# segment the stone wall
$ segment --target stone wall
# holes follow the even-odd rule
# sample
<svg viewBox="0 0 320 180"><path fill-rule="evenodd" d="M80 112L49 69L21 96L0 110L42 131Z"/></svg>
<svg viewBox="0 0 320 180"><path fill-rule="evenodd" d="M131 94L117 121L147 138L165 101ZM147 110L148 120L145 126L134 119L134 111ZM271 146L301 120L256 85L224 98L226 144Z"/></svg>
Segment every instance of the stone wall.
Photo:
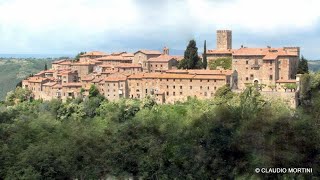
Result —
<svg viewBox="0 0 320 180"><path fill-rule="evenodd" d="M217 49L232 49L232 31L228 30L217 30Z"/></svg>

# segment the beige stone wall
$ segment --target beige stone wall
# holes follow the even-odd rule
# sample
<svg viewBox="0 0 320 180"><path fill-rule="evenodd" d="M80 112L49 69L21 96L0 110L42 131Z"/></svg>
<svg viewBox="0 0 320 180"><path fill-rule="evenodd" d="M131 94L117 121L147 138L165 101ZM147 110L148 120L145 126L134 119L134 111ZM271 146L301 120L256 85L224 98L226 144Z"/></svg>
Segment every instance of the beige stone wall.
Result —
<svg viewBox="0 0 320 180"><path fill-rule="evenodd" d="M147 55L141 52L139 52L135 54L134 55L133 63L136 64L140 64L138 63L142 64L143 71L145 72L149 72L150 68L149 64L147 62L148 59L153 58L160 56L161 55Z"/></svg>
<svg viewBox="0 0 320 180"><path fill-rule="evenodd" d="M73 65L72 68L72 70L76 70L78 73L78 75L80 78L85 76L93 72L94 65Z"/></svg>
<svg viewBox="0 0 320 180"><path fill-rule="evenodd" d="M164 92L164 103L173 103L179 101L185 101L189 95L191 97L196 97L200 99L205 99L212 98L217 89L223 86L227 83L226 80L217 80L209 79L211 80L201 79L169 79L147 78L143 79L129 79L129 98L144 98L148 96L153 96L159 93L156 92ZM160 98L161 99L163 98L158 96Z"/></svg>
<svg viewBox="0 0 320 180"><path fill-rule="evenodd" d="M259 84L272 85L274 85L276 80L278 76L277 61L273 61L269 60L267 61L262 59L262 56L251 56L247 57L241 56L239 57L233 57L232 64L232 71L236 70L238 73L238 88L242 90L246 88L246 84L250 83L254 84L255 81L258 81Z"/></svg>
<svg viewBox="0 0 320 180"><path fill-rule="evenodd" d="M228 30L217 30L217 41L216 39L217 45L217 49L232 49L232 31Z"/></svg>
<svg viewBox="0 0 320 180"><path fill-rule="evenodd" d="M171 60L167 62L149 62L149 71L147 72L164 72L168 70L175 69L176 69L177 65L178 65L178 61L176 60Z"/></svg>

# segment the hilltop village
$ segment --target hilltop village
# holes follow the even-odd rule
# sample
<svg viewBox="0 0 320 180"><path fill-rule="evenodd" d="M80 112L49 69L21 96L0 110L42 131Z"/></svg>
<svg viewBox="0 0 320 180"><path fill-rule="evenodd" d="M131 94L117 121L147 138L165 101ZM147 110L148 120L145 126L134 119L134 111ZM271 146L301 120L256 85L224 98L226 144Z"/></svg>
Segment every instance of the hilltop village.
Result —
<svg viewBox="0 0 320 180"><path fill-rule="evenodd" d="M35 99L50 100L56 98L61 99L65 101L70 98L75 98L80 96L84 97L88 96L91 85L95 85L101 94L111 101L115 101L121 98L136 98L140 99L150 96L154 97L157 103L173 103L179 101L184 101L189 97L196 97L200 99L207 99L212 98L217 90L221 87L226 85L231 87L233 91L240 92L246 88L249 83L260 88L261 93L269 97L273 97L282 98L294 107L297 105L297 92L299 88L299 76L297 76L297 71L300 54L300 47L289 47L275 48L271 47L257 48L251 48L242 46L237 49L232 49L232 32L229 30L218 30L216 41L217 45L216 49L207 50L206 54L208 62L216 60L220 58L232 58L232 69L226 69L218 68L214 70L206 69L194 69L190 70L177 68L178 64L183 58L183 56L174 56L169 54L169 48L164 47L162 52L154 50L142 50L132 53L125 52L107 53L96 51L86 53L80 56L79 61L72 60L68 59L56 61L52 63L52 69L40 72L22 81L22 86L31 90ZM292 91L287 91L285 84L293 84L298 86Z"/></svg>

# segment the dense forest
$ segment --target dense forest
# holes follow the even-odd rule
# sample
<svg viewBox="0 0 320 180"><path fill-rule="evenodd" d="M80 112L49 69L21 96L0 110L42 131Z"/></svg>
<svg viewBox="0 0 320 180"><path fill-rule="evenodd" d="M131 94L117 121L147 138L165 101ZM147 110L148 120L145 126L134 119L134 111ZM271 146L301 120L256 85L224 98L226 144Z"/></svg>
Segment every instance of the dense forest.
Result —
<svg viewBox="0 0 320 180"><path fill-rule="evenodd" d="M288 178L307 179L320 176L320 73L304 74L302 78L303 85L300 95L301 106L297 109L291 109L281 101L266 101L255 88L249 87L241 94L235 94L227 87L220 88L213 99L204 101L191 98L186 102L173 104L156 104L152 98L147 98L141 101L133 99L124 99L118 102L110 102L98 94L93 86L88 99L71 99L64 103L58 100L47 101L43 102L29 99L29 90L18 88L9 94L0 107L0 179L105 179L109 177L143 179L270 179ZM313 174L263 174L253 172L256 167L298 167L313 168Z"/></svg>

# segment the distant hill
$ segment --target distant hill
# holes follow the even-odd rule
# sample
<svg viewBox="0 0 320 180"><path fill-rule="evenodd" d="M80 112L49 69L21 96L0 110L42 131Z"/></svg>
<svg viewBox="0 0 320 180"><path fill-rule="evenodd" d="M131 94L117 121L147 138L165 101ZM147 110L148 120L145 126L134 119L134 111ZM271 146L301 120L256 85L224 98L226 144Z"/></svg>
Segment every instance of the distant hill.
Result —
<svg viewBox="0 0 320 180"><path fill-rule="evenodd" d="M320 71L320 60L309 60L308 62L309 70L312 71L317 72L315 71Z"/></svg>
<svg viewBox="0 0 320 180"><path fill-rule="evenodd" d="M51 62L54 60L50 58L44 59L36 59L30 58L24 59L22 58L18 59L0 58L0 101L4 99L7 93L8 92L14 89L15 89L16 84L26 77L27 76L31 74L35 74L44 69L45 63L47 63L49 69L51 66Z"/></svg>

